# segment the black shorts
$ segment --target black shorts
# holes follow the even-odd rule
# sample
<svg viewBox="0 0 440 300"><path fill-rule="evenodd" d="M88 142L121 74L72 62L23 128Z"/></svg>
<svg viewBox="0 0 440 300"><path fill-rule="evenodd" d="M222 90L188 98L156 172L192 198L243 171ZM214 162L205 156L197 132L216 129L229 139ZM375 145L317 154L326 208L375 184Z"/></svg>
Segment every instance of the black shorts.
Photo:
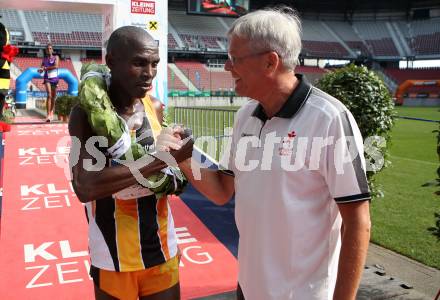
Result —
<svg viewBox="0 0 440 300"><path fill-rule="evenodd" d="M50 84L52 88L56 88L58 84L58 82L54 82L48 81L44 80L46 81L43 81L43 84L50 83Z"/></svg>

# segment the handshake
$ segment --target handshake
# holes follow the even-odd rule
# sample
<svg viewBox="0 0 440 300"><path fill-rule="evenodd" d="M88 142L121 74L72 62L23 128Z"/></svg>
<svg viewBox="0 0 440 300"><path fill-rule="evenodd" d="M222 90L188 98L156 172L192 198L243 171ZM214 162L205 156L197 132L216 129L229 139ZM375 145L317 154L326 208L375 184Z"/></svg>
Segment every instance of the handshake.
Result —
<svg viewBox="0 0 440 300"><path fill-rule="evenodd" d="M146 178L139 171L139 165L132 170L133 174L139 182L115 194L118 199L130 199L141 196L146 187L154 193L157 199L161 199L165 195L175 194L176 195L182 193L188 181L178 167L178 164L192 157L194 141L192 137L192 133L190 129L184 129L179 126L171 127L164 127L156 139L156 151L140 158L135 161L143 167L148 165L151 161L151 157L160 160L161 171L153 174L149 173Z"/></svg>
<svg viewBox="0 0 440 300"><path fill-rule="evenodd" d="M156 152L154 156L170 165L174 165L186 160L192 157L193 148L194 144L194 140L192 136L192 132L189 128L184 128L181 126L175 126L171 127L167 127L163 128L161 132L158 136L156 142Z"/></svg>

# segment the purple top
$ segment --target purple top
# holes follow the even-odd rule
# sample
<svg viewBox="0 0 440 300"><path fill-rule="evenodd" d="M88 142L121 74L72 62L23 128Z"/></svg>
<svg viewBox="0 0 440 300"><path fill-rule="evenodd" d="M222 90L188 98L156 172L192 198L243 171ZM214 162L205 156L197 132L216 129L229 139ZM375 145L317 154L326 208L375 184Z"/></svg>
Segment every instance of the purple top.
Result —
<svg viewBox="0 0 440 300"><path fill-rule="evenodd" d="M56 84L59 80L58 75L58 69L56 68L57 69L46 70L44 73L44 83L48 82ZM56 56L51 56L53 57L44 57L43 59L42 66L45 67L50 67L55 66L56 62Z"/></svg>

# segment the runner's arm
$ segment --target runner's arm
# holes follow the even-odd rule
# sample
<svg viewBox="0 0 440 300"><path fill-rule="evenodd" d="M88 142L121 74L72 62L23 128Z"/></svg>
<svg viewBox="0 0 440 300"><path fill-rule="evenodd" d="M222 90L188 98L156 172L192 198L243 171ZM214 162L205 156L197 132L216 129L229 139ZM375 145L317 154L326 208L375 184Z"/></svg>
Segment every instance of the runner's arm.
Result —
<svg viewBox="0 0 440 300"><path fill-rule="evenodd" d="M39 74L40 73L44 71L44 59L42 59L40 67L38 69Z"/></svg>
<svg viewBox="0 0 440 300"><path fill-rule="evenodd" d="M85 159L90 159L96 164L97 158L90 154L85 147L87 140L94 135L88 122L86 113L77 105L72 111L69 122L69 132L72 137L77 137L80 143L79 147L79 158L77 164L73 160L73 156L70 155L72 172L72 185L78 197L81 202L88 202L97 199L109 196L121 190L137 183L136 179L128 167L123 165L108 167L106 162L99 162L105 166L100 170L85 170L84 165ZM137 168L145 178L158 172L168 165L158 159L154 159L151 163ZM101 160L105 158L101 155Z"/></svg>
<svg viewBox="0 0 440 300"><path fill-rule="evenodd" d="M161 124L161 126L164 121L164 106L160 100L155 97L151 95L149 96L153 104L154 109L155 109L156 116L158 120Z"/></svg>

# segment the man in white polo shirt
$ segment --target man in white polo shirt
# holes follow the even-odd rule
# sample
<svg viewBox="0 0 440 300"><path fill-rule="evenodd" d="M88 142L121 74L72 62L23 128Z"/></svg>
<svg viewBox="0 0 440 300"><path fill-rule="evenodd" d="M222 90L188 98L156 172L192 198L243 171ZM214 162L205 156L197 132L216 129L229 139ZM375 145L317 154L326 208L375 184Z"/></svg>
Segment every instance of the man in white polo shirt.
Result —
<svg viewBox="0 0 440 300"><path fill-rule="evenodd" d="M201 169L201 181L194 178L189 160L179 165L195 187L213 202L220 204L228 202L235 193L235 217L240 236L238 253L239 275L238 299L256 300L315 299L355 299L366 257L370 233L369 201L370 197L365 171L362 138L353 116L341 102L309 84L303 76L294 73L301 47L300 22L295 13L287 8L272 10L261 10L250 13L236 20L229 31L229 57L225 66L235 80L237 94L253 99L246 104L238 111L233 131L230 151L225 170ZM158 139L163 148L179 149L179 138L173 136L178 130L165 129Z"/></svg>

